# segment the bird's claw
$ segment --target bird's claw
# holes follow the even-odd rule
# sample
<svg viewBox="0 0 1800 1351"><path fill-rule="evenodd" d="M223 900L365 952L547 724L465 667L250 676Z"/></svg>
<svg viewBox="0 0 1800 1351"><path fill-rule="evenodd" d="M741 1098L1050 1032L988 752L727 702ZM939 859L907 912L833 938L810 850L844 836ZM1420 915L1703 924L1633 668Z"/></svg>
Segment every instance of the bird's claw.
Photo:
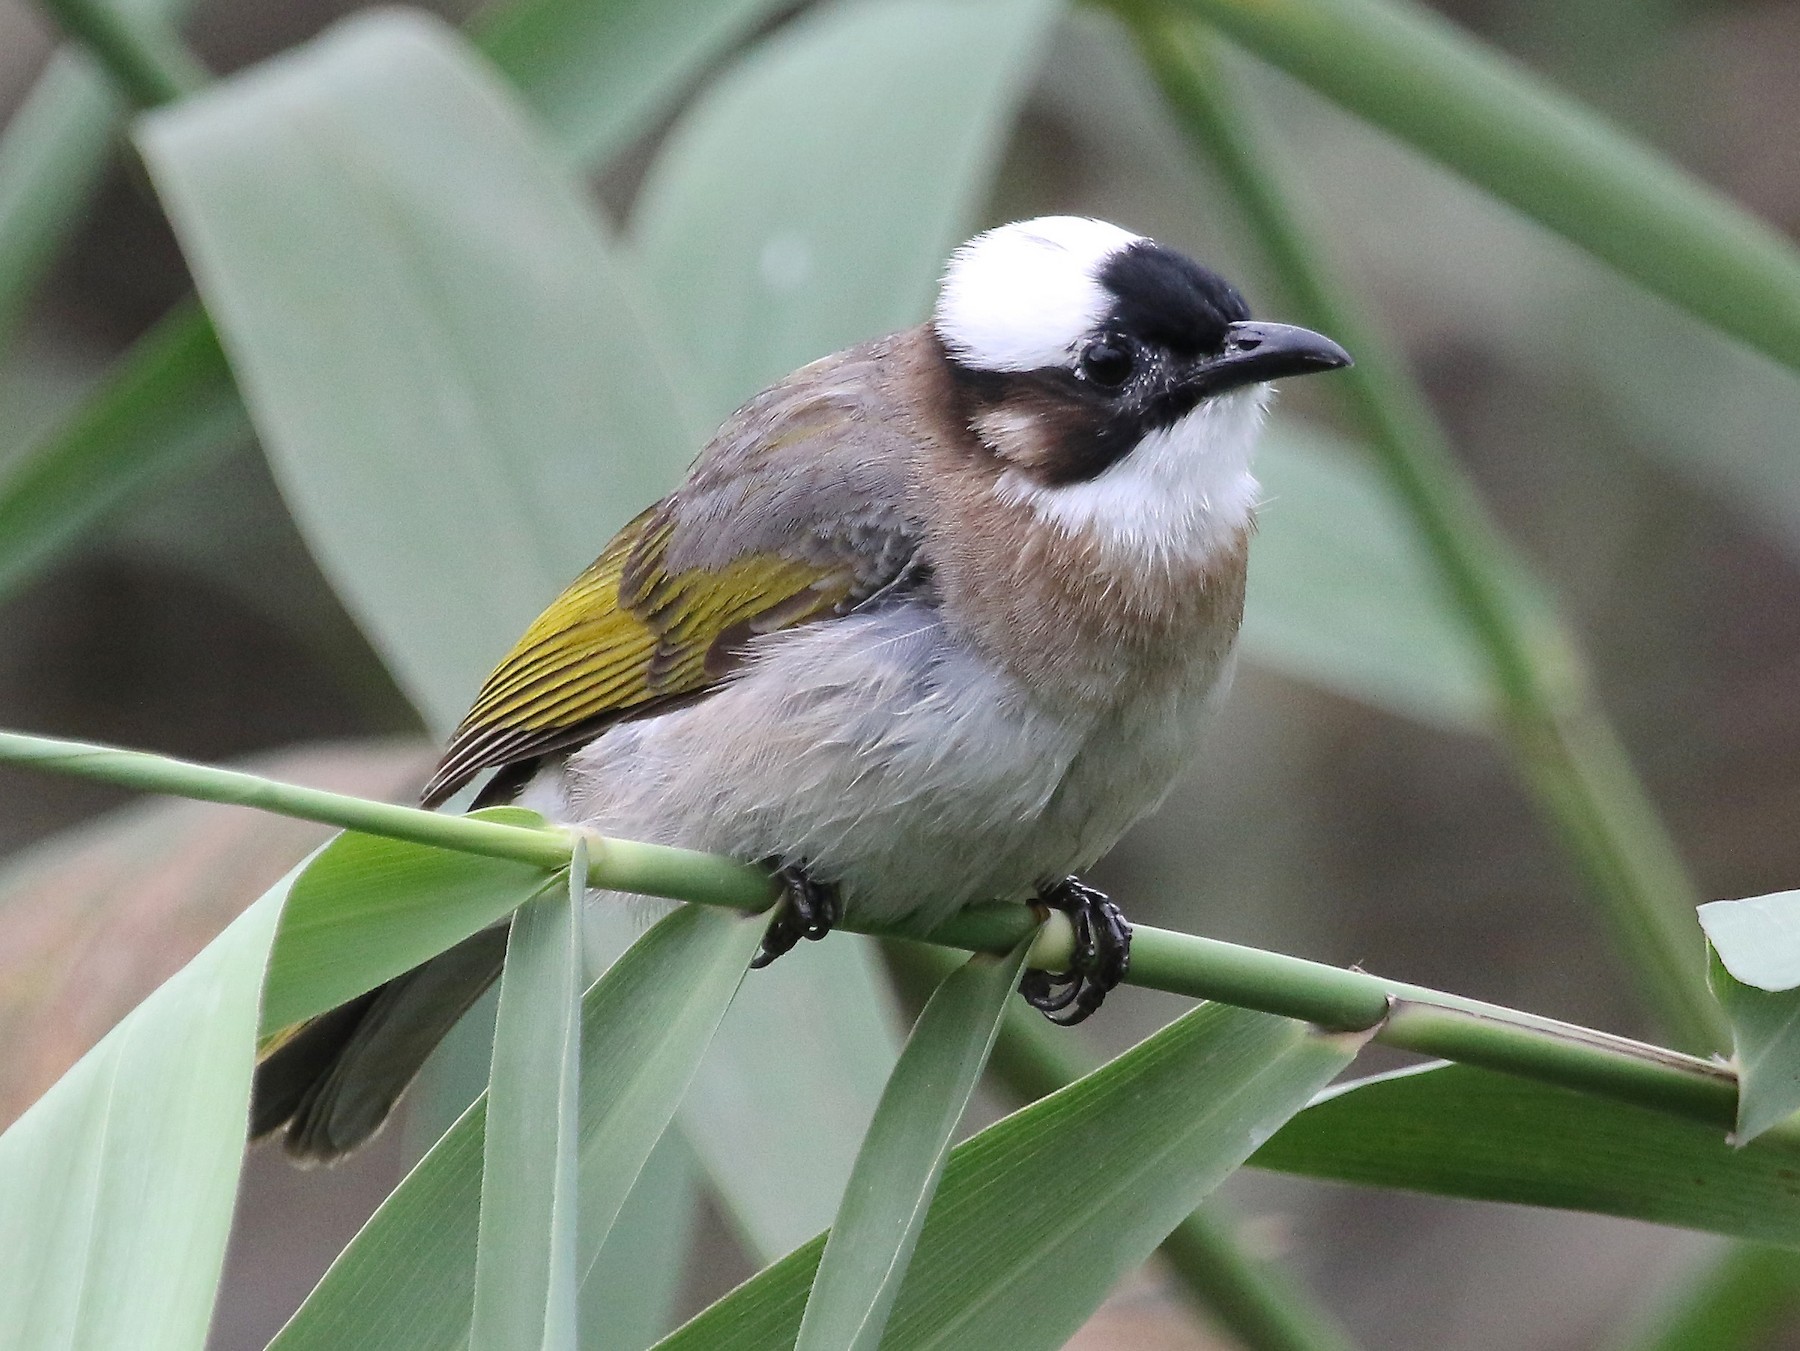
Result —
<svg viewBox="0 0 1800 1351"><path fill-rule="evenodd" d="M824 937L842 919L842 902L837 887L812 880L803 864L789 864L777 868L774 875L784 890L765 931L761 946L750 965L752 969L764 968L793 948L802 938L815 941Z"/></svg>
<svg viewBox="0 0 1800 1351"><path fill-rule="evenodd" d="M1122 981L1129 967L1132 929L1120 910L1107 896L1071 876L1040 888L1036 898L1040 904L1068 915L1074 928L1075 942L1068 971L1056 973L1028 969L1020 981L1022 997L1054 1023L1068 1027L1081 1022L1102 1006L1106 994Z"/></svg>

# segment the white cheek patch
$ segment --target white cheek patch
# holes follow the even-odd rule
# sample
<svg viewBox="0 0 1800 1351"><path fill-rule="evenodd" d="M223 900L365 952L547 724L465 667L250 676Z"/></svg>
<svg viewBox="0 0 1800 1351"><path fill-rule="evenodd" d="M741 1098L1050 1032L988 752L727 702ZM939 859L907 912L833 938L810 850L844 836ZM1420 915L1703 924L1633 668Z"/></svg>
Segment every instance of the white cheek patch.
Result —
<svg viewBox="0 0 1800 1351"><path fill-rule="evenodd" d="M1095 277L1106 258L1142 238L1107 223L1082 217L1045 217L988 230L958 250L947 267L934 317L935 332L959 361L972 368L1000 372L1020 372L1068 363L1076 344L1100 323L1115 301Z"/></svg>
<svg viewBox="0 0 1800 1351"><path fill-rule="evenodd" d="M1271 387L1263 383L1207 400L1171 427L1148 433L1131 452L1088 481L1058 486L1038 484L1016 469L999 478L994 491L1005 501L1026 503L1040 520L1094 540L1102 550L1140 568L1202 561L1218 549L1232 546L1251 519L1261 490L1249 467L1270 399Z"/></svg>

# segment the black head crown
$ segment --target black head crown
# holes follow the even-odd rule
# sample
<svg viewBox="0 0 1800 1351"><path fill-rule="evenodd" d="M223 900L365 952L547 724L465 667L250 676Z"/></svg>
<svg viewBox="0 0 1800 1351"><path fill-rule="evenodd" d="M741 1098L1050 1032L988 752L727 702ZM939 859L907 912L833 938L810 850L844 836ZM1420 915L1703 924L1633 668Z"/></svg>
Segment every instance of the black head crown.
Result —
<svg viewBox="0 0 1800 1351"><path fill-rule="evenodd" d="M1238 290L1216 273L1184 255L1143 238L1108 256L1099 269L1097 279L1115 301L1102 325L1166 349L1192 355L1221 351L1230 325L1250 319L1250 309Z"/></svg>

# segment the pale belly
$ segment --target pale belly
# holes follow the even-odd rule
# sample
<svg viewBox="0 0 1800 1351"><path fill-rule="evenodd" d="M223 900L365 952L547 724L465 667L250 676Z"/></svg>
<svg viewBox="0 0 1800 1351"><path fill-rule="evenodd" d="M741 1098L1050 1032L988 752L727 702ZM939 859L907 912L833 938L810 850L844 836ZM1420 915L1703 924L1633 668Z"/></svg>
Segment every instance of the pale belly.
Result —
<svg viewBox="0 0 1800 1351"><path fill-rule="evenodd" d="M1024 694L1016 682L946 635L933 610L904 605L766 637L756 660L733 682L692 707L614 728L535 781L520 800L560 820L604 833L759 860L803 861L817 879L841 885L847 908L866 918L932 925L972 901L1026 896L1037 884L1089 865L1163 795L1192 752L1222 671L1193 668L1160 688L1100 706L1052 713Z"/></svg>

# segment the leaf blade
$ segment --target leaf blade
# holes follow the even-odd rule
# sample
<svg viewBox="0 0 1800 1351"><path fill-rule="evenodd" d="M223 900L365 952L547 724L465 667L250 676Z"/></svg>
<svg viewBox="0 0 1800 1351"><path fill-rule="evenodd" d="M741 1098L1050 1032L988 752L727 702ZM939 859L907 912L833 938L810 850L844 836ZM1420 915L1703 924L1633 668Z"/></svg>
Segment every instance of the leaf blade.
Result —
<svg viewBox="0 0 1800 1351"><path fill-rule="evenodd" d="M315 42L142 120L138 140L232 363L280 485L323 569L415 703L441 731L456 721L481 677L547 599L590 560L611 530L666 487L692 447L671 412L682 393L657 359L621 268L575 181L554 166L513 100L452 31L418 16L390 13L348 20ZM418 603L448 590L460 598L456 607Z"/></svg>
<svg viewBox="0 0 1800 1351"><path fill-rule="evenodd" d="M519 89L528 104L552 131L560 149L573 161L601 163L650 126L683 87L732 44L783 8L787 0L711 0L681 5L597 5L580 0L514 0L479 15L470 32L478 46Z"/></svg>
<svg viewBox="0 0 1800 1351"><path fill-rule="evenodd" d="M974 6L928 0L881 0L817 12L759 45L714 85L676 126L645 183L630 229L650 283L672 317L675 338L705 391L703 413L716 421L754 391L823 354L924 318L946 255L964 237L986 200L992 170L1059 7L1053 0L1004 0ZM897 105L912 110L907 119L892 116Z"/></svg>
<svg viewBox="0 0 1800 1351"><path fill-rule="evenodd" d="M1241 637L1246 658L1393 712L1458 731L1484 730L1491 723L1491 700L1482 662L1467 625L1450 604L1408 521L1373 473L1359 448L1289 419L1276 421L1259 452L1257 473L1264 486Z"/></svg>
<svg viewBox="0 0 1800 1351"><path fill-rule="evenodd" d="M578 1272L584 1280L761 938L762 921L698 906L683 906L654 927L589 990L583 1000L579 1174ZM455 1345L469 1334L487 1104L485 1095L461 1117L376 1212L271 1345L271 1351L297 1351L366 1343L398 1351Z"/></svg>
<svg viewBox="0 0 1800 1351"><path fill-rule="evenodd" d="M48 435L8 462L0 473L0 595L14 591L96 525L160 483L249 441L252 433L223 356L202 314L184 305L166 317L107 372L98 389Z"/></svg>
<svg viewBox="0 0 1800 1351"><path fill-rule="evenodd" d="M826 1244L798 1334L795 1351L877 1351L940 1177L957 1127L967 1109L1024 966L1029 938L1004 960L976 955L960 966L930 997L902 1052L862 1144Z"/></svg>
<svg viewBox="0 0 1800 1351"><path fill-rule="evenodd" d="M0 1138L0 1340L9 1345L101 1351L138 1347L153 1351L186 1351L203 1343L211 1315L235 1199L254 1054L254 1024L263 967L291 877L266 893L193 960L133 1011Z"/></svg>
<svg viewBox="0 0 1800 1351"><path fill-rule="evenodd" d="M488 1094L470 1343L473 1350L540 1347L547 1351L574 1351L577 1325L576 1180L577 1099L580 1067L581 961L580 907L586 897L587 855L585 840L576 839L566 885L526 902L513 916L501 980Z"/></svg>
<svg viewBox="0 0 1800 1351"><path fill-rule="evenodd" d="M334 1007L429 959L489 924L494 923L543 890L549 874L536 867L346 831L329 843L301 872L275 938L263 1000L262 1032L266 1035ZM542 818L522 808L484 808L476 817L517 825L542 825Z"/></svg>
<svg viewBox="0 0 1800 1351"><path fill-rule="evenodd" d="M1729 1020L1739 1081L1736 1139L1748 1142L1800 1111L1800 940L1800 891L1705 904L1698 910L1709 948L1708 985Z"/></svg>
<svg viewBox="0 0 1800 1351"><path fill-rule="evenodd" d="M989 1128L953 1151L883 1345L893 1348L972 1346L1018 1351L1058 1347L1104 1296L1118 1273L1132 1269L1253 1146L1257 1136L1288 1116L1355 1055L1360 1038L1321 1036L1285 1019L1205 1004L1084 1079ZM790 1346L824 1243L822 1237L788 1255L659 1343L657 1351L748 1351ZM1086 1230L1072 1238L1066 1221L1081 1216ZM1062 1165L1075 1156L1095 1165L1072 1171Z"/></svg>
<svg viewBox="0 0 1800 1351"><path fill-rule="evenodd" d="M1273 1137L1250 1161L1256 1167L1343 1182L1619 1216L1800 1247L1800 1183L1796 1183L1796 1151L1787 1141L1765 1140L1736 1149L1716 1129L1471 1067L1435 1064L1354 1081L1323 1095Z"/></svg>

